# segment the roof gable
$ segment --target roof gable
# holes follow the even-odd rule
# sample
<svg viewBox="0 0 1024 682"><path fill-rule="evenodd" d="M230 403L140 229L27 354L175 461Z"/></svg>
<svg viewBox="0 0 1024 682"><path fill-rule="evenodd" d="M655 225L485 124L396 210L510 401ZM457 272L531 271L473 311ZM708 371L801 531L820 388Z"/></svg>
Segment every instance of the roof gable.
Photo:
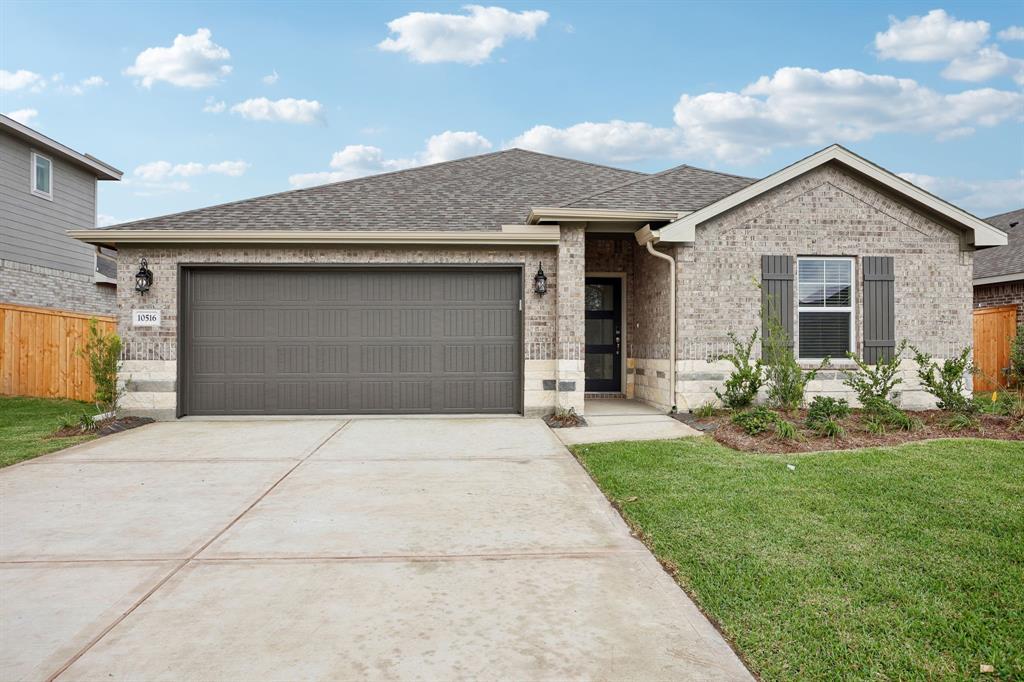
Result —
<svg viewBox="0 0 1024 682"><path fill-rule="evenodd" d="M271 230L283 231L424 230L465 231L500 230L502 225L522 223L532 206L558 204L600 188L616 185L646 174L517 149L512 149L304 189L300 189L113 226L107 230Z"/></svg>
<svg viewBox="0 0 1024 682"><path fill-rule="evenodd" d="M26 142L31 146L47 153L57 155L76 166L90 173L100 180L120 180L123 172L88 154L82 154L7 116L0 114L0 130Z"/></svg>
<svg viewBox="0 0 1024 682"><path fill-rule="evenodd" d="M1006 245L1007 238L1005 233L980 219L855 154L839 145L832 145L783 169L710 204L662 228L659 233L659 240L669 242L692 242L695 238L697 225L734 208L766 192L827 163L838 163L855 172L871 179L908 200L940 215L967 233L969 242L978 247Z"/></svg>

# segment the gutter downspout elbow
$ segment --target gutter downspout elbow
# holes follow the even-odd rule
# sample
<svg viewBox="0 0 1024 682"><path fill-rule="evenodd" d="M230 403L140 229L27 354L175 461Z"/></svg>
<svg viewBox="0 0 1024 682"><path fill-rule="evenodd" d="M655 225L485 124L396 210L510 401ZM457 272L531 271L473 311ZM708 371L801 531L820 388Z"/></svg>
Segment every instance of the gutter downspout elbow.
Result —
<svg viewBox="0 0 1024 682"><path fill-rule="evenodd" d="M668 372L670 412L677 412L675 371L676 363L676 339L677 335L676 322L676 261L673 256L659 251L654 248L654 243L657 239L657 232L651 231L652 238L644 242L648 252L652 255L668 262L670 273L669 291L670 295L669 326L670 326L669 343L670 362ZM685 407L689 412L689 405Z"/></svg>

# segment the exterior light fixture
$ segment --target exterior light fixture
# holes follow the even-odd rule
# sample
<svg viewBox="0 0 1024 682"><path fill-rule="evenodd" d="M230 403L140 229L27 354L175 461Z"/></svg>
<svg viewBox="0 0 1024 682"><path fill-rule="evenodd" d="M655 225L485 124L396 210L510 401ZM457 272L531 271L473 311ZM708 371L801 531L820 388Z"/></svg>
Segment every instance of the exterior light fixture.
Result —
<svg viewBox="0 0 1024 682"><path fill-rule="evenodd" d="M151 288L153 280L153 275L152 271L148 269L148 262L144 257L140 262L140 267L135 276L135 287L136 291L143 295Z"/></svg>
<svg viewBox="0 0 1024 682"><path fill-rule="evenodd" d="M539 264L538 270L534 278L534 292L538 295L542 296L547 293L547 278L544 272L541 264Z"/></svg>

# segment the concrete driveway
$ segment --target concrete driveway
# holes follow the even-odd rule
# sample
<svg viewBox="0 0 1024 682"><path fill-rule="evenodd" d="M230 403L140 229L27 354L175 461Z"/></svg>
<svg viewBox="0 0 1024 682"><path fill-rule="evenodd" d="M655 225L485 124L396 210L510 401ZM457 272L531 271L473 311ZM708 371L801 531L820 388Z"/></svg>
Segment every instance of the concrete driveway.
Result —
<svg viewBox="0 0 1024 682"><path fill-rule="evenodd" d="M0 470L0 679L122 680L475 679L751 679L735 654L626 527L573 458L538 419L410 419L207 421L160 422Z"/></svg>

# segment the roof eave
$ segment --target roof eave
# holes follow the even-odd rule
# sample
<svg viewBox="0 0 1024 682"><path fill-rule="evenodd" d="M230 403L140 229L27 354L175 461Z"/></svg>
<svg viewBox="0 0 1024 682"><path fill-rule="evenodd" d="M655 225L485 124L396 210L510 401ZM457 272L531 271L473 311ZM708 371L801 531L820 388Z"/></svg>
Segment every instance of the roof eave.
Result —
<svg viewBox="0 0 1024 682"><path fill-rule="evenodd" d="M88 154L82 154L0 113L0 127L25 140L30 144L57 155L70 162L87 169L95 175L99 180L107 180L120 181L123 175L122 171Z"/></svg>
<svg viewBox="0 0 1024 682"><path fill-rule="evenodd" d="M350 231L268 230L139 230L89 229L68 231L68 236L88 243L107 246L157 244L290 244L441 245L544 246L557 245L559 241L559 225L504 225L500 231L432 230Z"/></svg>
<svg viewBox="0 0 1024 682"><path fill-rule="evenodd" d="M666 221L676 220L686 213L685 211L655 211L619 210L584 208L546 207L535 207L530 210L527 220L527 224L535 225L544 222L578 221L583 222L620 222L633 221L637 222Z"/></svg>
<svg viewBox="0 0 1024 682"><path fill-rule="evenodd" d="M696 235L696 226L818 167L828 162L838 162L941 215L969 233L968 242L977 247L1001 246L1007 244L1006 233L959 208L933 195L892 173L870 162L839 145L832 145L668 225L660 230L661 242L694 242Z"/></svg>

